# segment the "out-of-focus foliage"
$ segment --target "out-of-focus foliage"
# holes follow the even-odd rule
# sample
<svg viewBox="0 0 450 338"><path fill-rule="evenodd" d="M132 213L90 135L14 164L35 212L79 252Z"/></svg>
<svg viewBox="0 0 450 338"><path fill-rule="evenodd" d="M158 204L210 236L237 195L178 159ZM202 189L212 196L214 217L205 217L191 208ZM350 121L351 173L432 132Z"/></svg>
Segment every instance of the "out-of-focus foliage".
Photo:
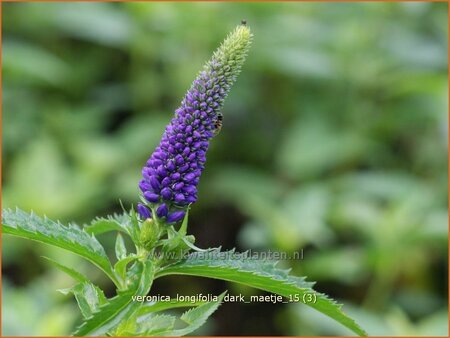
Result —
<svg viewBox="0 0 450 338"><path fill-rule="evenodd" d="M213 140L204 176L200 183L199 199L191 213L190 230L198 239L199 246L237 246L241 249L297 251L304 248L303 261L282 261L283 265L319 281L316 288L344 301L345 308L371 335L447 335L447 88L447 3L123 3L9 3L3 5L3 136L3 207L19 207L65 221L88 222L91 218L121 210L119 199L127 206L137 202L139 170L158 142L164 128L199 68L228 31L244 18L249 22L256 37L247 63L224 108L224 124L221 134ZM62 257L62 251L3 236L3 335L69 334L77 322L75 306L52 289L67 287L68 281L38 256ZM212 323L197 334L280 334L301 335L350 334L302 305L224 304ZM192 294L220 288L215 284L190 279L156 286L155 292ZM87 274L104 282L96 270L86 268ZM64 259L80 265L79 258L65 254ZM229 286L230 293L251 291ZM106 245L114 246L114 238L104 237Z"/></svg>

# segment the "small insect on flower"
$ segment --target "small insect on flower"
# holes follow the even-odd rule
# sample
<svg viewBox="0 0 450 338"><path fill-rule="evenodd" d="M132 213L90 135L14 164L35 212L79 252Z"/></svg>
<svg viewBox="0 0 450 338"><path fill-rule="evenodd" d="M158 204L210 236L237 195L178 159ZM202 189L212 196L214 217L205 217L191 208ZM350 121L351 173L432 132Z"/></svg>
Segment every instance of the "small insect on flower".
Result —
<svg viewBox="0 0 450 338"><path fill-rule="evenodd" d="M214 128L213 132L214 136L217 136L220 132L222 128L223 118L223 117L222 113L218 113L217 116L214 121Z"/></svg>
<svg viewBox="0 0 450 338"><path fill-rule="evenodd" d="M241 20L241 25L245 25L243 26L247 25L247 21L244 19L245 20Z"/></svg>

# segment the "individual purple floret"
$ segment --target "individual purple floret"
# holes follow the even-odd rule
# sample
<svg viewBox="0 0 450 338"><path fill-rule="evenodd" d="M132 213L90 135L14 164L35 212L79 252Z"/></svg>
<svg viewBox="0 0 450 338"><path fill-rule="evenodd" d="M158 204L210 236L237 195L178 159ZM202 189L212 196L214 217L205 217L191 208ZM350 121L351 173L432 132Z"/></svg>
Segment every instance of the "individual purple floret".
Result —
<svg viewBox="0 0 450 338"><path fill-rule="evenodd" d="M140 203L137 206L137 210L140 215L143 219L151 218L152 217L151 212L146 206Z"/></svg>
<svg viewBox="0 0 450 338"><path fill-rule="evenodd" d="M142 170L143 179L139 183L145 205L140 203L137 208L141 218L145 219L155 215L159 218L165 218L166 223L173 223L182 220L189 205L197 201L197 186L205 164L209 141L215 134L216 125L220 109L244 62L251 40L251 34L248 26L242 25L236 28L227 38L219 48L192 84L163 135L160 143Z"/></svg>

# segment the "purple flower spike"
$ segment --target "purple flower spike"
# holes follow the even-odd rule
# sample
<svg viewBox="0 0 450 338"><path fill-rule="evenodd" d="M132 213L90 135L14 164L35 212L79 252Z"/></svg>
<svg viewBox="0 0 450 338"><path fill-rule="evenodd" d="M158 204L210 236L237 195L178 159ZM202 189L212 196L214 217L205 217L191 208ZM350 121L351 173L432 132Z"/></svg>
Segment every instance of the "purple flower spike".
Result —
<svg viewBox="0 0 450 338"><path fill-rule="evenodd" d="M144 205L140 203L137 206L137 210L141 218L144 220L152 217L151 211Z"/></svg>
<svg viewBox="0 0 450 338"><path fill-rule="evenodd" d="M156 215L159 219L167 216L166 222L171 223L176 222L182 219L189 204L196 202L197 198L197 185L206 161L206 153L208 149L210 139L218 133L220 110L226 97L237 77L245 60L251 41L252 35L248 26L242 24L234 30L214 53L211 60L207 63L192 84L181 103L170 123L166 128L159 145L145 165L142 171L143 180L139 183L139 187L150 208L156 209Z"/></svg>
<svg viewBox="0 0 450 338"><path fill-rule="evenodd" d="M176 211L172 213L170 213L167 217L167 223L174 223L179 221L183 219L186 213L185 211Z"/></svg>

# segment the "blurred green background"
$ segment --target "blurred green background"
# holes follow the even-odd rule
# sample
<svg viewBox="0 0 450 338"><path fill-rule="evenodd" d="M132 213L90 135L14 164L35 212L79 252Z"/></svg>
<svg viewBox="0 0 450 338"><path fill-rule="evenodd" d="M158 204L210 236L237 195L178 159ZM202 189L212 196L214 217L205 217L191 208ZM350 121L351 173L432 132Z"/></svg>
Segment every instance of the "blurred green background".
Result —
<svg viewBox="0 0 450 338"><path fill-rule="evenodd" d="M200 247L217 246L242 249L295 251L304 250L304 260L279 263L317 282L316 288L345 304L344 309L372 335L448 335L447 186L448 85L447 78L447 3L7 3L3 6L3 159L3 207L18 206L65 222L88 223L93 217L121 211L119 199L128 207L137 202L140 168L156 146L166 124L200 68L229 31L246 18L254 33L254 43L245 67L223 108L224 124L221 134L212 142L198 200L191 213L190 230ZM71 279L53 268L39 256L48 256L83 270L111 296L115 292L97 269L64 251L3 235L2 247L3 335L68 335L81 320L74 300L54 290L72 285ZM327 335L352 334L344 328L301 304L284 305L226 303L197 334L220 335ZM219 293L226 289L233 293L257 294L257 291L213 280L171 277L156 283L154 293L171 294ZM106 236L101 239L110 250L114 239Z"/></svg>

